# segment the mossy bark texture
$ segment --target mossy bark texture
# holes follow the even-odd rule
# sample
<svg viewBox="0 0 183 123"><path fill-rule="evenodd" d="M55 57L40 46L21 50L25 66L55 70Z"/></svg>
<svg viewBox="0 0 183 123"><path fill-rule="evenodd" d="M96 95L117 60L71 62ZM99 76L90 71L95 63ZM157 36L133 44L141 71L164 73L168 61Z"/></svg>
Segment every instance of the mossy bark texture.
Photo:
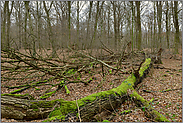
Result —
<svg viewBox="0 0 183 123"><path fill-rule="evenodd" d="M93 116L105 110L109 110L112 111L116 108L120 106L128 97L130 97L135 100L136 104L141 107L145 107L145 113L149 115L146 116L149 117L155 120L156 121L168 121L165 117L160 114L151 107L148 102L139 95L137 93L134 89L148 73L150 69L151 65L151 60L149 57L142 65L139 71L139 78L134 76L133 72L125 81L123 81L121 85L116 88L106 91L104 91L90 95L76 101L66 101L62 99L53 100L51 101L31 100L21 99L13 97L6 95L1 96L1 111L2 117L17 119L23 119L28 120L35 119L39 119L48 118L44 121L64 121L71 122L71 120L75 121L75 122L80 120L84 122L85 121L91 121L89 120L93 118Z"/></svg>

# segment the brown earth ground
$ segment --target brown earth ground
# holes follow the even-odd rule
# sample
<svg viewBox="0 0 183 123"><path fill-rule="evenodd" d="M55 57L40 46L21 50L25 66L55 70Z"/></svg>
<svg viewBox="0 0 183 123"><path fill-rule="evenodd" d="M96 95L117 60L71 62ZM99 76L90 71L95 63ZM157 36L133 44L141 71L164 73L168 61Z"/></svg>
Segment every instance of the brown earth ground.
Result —
<svg viewBox="0 0 183 123"><path fill-rule="evenodd" d="M158 66L165 69L152 69L152 71L142 82L139 86L138 90L137 90L140 95L148 101L149 101L153 98L152 104L155 109L162 114L168 119L173 122L182 122L182 58L181 54L175 56L170 59L171 56L168 51L163 53L162 60L163 63ZM52 100L61 98L69 101L79 99L94 93L99 93L97 92L109 90L118 86L131 74L119 74L114 75L113 73L116 71L109 72L108 68L104 68L107 74L104 78L101 74L97 74L99 70L100 72L100 68L96 68L93 72L92 76L88 73L82 75L81 80L88 79L92 77L93 81L90 82L89 85L85 85L82 83L72 83L67 85L67 86L71 93L67 95L64 89L62 89L47 99L48 100ZM117 109L114 111L105 111L95 116L96 120L90 120L93 121L99 121L108 120L111 122L151 122L154 120L149 119L144 116L144 112L138 107L136 107L134 102L130 99L129 99ZM48 85L40 86L39 87L40 90L35 90L35 88L30 88L20 93L21 94L29 93L31 95L36 99L39 99L40 95L51 86ZM20 85L24 83L25 84L24 80L20 81L14 80L7 81L1 81L1 85L14 86ZM20 120L8 119L2 118L1 121L4 122L40 122L45 119L39 120L26 121ZM1 86L1 94L5 93L9 93L16 89L8 89ZM127 114L121 112L125 110L131 110ZM60 81L55 80L50 83L57 83ZM173 89L165 92L160 92L168 89ZM57 89L54 86L50 91ZM148 90L150 93L144 92Z"/></svg>

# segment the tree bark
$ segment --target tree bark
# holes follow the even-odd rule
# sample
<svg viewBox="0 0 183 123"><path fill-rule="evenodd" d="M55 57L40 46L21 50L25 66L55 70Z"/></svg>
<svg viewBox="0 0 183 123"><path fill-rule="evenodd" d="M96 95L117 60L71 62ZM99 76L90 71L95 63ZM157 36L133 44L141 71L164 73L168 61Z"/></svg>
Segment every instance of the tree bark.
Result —
<svg viewBox="0 0 183 123"><path fill-rule="evenodd" d="M69 41L70 44L71 42L70 43L71 39L71 1L68 1L68 25L69 33L68 35Z"/></svg>
<svg viewBox="0 0 183 123"><path fill-rule="evenodd" d="M5 45L6 44L2 44L6 42L6 19L7 21L6 17L7 13L6 9L7 11L8 1L5 1L4 6L4 10L3 14L4 14L2 25L2 30L1 41L1 45L2 49Z"/></svg>
<svg viewBox="0 0 183 123"><path fill-rule="evenodd" d="M95 43L95 39L97 30L98 19L99 15L99 5L100 1L97 1L97 10L95 18L94 31L94 33L92 37L91 44L92 47L90 48L94 48Z"/></svg>
<svg viewBox="0 0 183 123"><path fill-rule="evenodd" d="M137 9L137 45L139 51L141 48L141 26L140 13L140 1L135 1Z"/></svg>
<svg viewBox="0 0 183 123"><path fill-rule="evenodd" d="M24 23L24 48L27 49L28 48L27 37L27 22L28 10L26 9L25 11L25 15L23 16L25 16L24 20L25 18ZM30 1L24 1L25 9L26 7L27 9Z"/></svg>
<svg viewBox="0 0 183 123"><path fill-rule="evenodd" d="M131 44L132 54L133 52L133 46L134 42L133 37L134 37L133 34L133 30L134 26L133 25L134 21L133 23L134 16L133 11L134 13L133 6L133 1L130 2L131 4L132 15L131 13L132 17L132 30L131 34L132 32L131 40L132 44L131 42L132 46Z"/></svg>
<svg viewBox="0 0 183 123"><path fill-rule="evenodd" d="M92 9L93 1L90 1L90 2L89 15L87 24L87 28L86 41L86 43L89 37L89 24L91 16Z"/></svg>
<svg viewBox="0 0 183 123"><path fill-rule="evenodd" d="M56 57L56 52L55 43L55 39L54 38L52 29L51 24L50 16L49 12L53 3L53 1L52 1L49 9L47 9L45 1L43 1L44 8L47 16L47 21L49 32L48 30L49 40L51 42L52 48L52 56L53 58Z"/></svg>
<svg viewBox="0 0 183 123"><path fill-rule="evenodd" d="M162 28L161 27L162 13L162 1L157 1L157 15L158 29L158 39L160 44L160 48L162 44L161 37Z"/></svg>
<svg viewBox="0 0 183 123"><path fill-rule="evenodd" d="M166 3L166 9L165 13L166 17L166 22L165 20L166 24L166 32L167 44L168 50L170 48L169 39L169 8L168 1L164 2Z"/></svg>
<svg viewBox="0 0 183 123"><path fill-rule="evenodd" d="M178 45L180 41L179 34L179 28L178 15L178 9L177 11L178 7L178 1L174 1L174 15L173 13L174 17L173 15L174 19L174 26L176 31L175 34L175 41L174 39L175 43L175 48L174 53L177 54L178 54Z"/></svg>
<svg viewBox="0 0 183 123"><path fill-rule="evenodd" d="M113 12L114 22L114 32L115 40L114 47L117 47L117 26L116 13L116 4L115 6L116 1L112 1L114 2L111 1L113 8ZM117 50L117 49L116 48L116 50Z"/></svg>
<svg viewBox="0 0 183 123"><path fill-rule="evenodd" d="M52 107L53 109L56 104L54 100L53 103L49 101L36 101L32 100L22 99L20 99L24 97L23 96L19 97L14 97L6 95L7 96L2 95L4 96L1 96L1 116L7 118L11 118L19 120L26 120L39 119L46 118L48 115L52 110ZM25 97L26 99L26 96Z"/></svg>
<svg viewBox="0 0 183 123"><path fill-rule="evenodd" d="M7 4L6 8L7 10L7 30L6 37L7 35L6 39L7 41L6 48L9 49L10 47L10 30L11 22L10 17L13 9L14 1L12 1L10 11L9 8L9 1L5 1L5 4Z"/></svg>

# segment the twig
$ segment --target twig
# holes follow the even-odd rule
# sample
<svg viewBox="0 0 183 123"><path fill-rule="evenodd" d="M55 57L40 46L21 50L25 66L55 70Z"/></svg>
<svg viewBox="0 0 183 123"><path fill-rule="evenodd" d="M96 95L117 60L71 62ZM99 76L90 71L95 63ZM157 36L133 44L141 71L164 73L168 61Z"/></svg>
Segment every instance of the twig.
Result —
<svg viewBox="0 0 183 123"><path fill-rule="evenodd" d="M118 115L111 103L110 99L110 95L109 97L109 102L112 108L117 115Z"/></svg>
<svg viewBox="0 0 183 123"><path fill-rule="evenodd" d="M78 116L81 123L80 111L79 108L77 101L77 96L76 98L76 103L78 110Z"/></svg>
<svg viewBox="0 0 183 123"><path fill-rule="evenodd" d="M106 46L104 44L102 41L100 41L103 46L103 49L111 54L113 54L115 53Z"/></svg>

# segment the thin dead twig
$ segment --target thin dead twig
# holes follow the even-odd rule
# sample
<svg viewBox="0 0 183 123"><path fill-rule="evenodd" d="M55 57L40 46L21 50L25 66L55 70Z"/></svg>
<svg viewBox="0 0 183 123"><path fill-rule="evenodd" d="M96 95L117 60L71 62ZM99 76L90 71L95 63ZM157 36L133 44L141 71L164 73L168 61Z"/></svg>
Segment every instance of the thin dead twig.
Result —
<svg viewBox="0 0 183 123"><path fill-rule="evenodd" d="M82 121L80 115L80 111L77 101L77 96L76 98L76 103L78 110L78 115L80 122Z"/></svg>

